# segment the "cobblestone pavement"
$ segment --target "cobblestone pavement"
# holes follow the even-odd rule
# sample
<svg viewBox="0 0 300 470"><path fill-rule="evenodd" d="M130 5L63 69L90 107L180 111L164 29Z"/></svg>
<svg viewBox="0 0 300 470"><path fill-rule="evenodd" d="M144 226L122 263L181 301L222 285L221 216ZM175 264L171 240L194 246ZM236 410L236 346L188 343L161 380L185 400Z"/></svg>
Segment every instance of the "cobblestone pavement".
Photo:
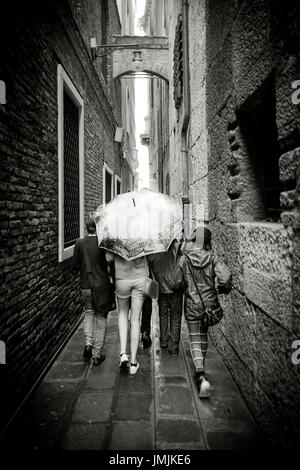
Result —
<svg viewBox="0 0 300 470"><path fill-rule="evenodd" d="M154 306L152 333L153 343L150 349L139 348L138 357L140 368L136 376L131 376L118 368L119 352L117 312L111 312L109 317L107 341L105 347L106 360L100 366L92 367L82 359L83 333L82 324L73 336L36 391L17 418L6 437L8 444L18 441L19 449L109 450L149 450L180 449L184 450L211 449L256 449L262 447L263 439L238 390L218 353L210 341L207 359L207 374L212 386L212 399L200 400L197 395L185 321L182 328L182 339L179 357L171 357L166 349L160 349L156 302Z"/></svg>

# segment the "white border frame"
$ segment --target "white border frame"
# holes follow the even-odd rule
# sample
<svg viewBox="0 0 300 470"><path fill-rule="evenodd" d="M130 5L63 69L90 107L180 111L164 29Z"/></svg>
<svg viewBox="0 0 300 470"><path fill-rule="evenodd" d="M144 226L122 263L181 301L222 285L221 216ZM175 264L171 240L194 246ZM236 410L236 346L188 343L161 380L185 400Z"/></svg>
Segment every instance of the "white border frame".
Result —
<svg viewBox="0 0 300 470"><path fill-rule="evenodd" d="M113 199L114 195L114 173L112 169L110 168L106 162L104 162L103 169L103 205L104 207L106 203L105 200L105 194L106 190L105 177L105 171L106 171L111 174L112 178L111 193L111 199Z"/></svg>
<svg viewBox="0 0 300 470"><path fill-rule="evenodd" d="M84 102L82 98L72 82L60 64L58 64L57 73L57 91L58 113L58 192L58 209L59 213L58 222L58 261L61 262L73 256L74 245L64 249L64 123L63 119L64 115L64 111L63 94L65 89L70 97L79 110L79 231L80 238L84 238Z"/></svg>
<svg viewBox="0 0 300 470"><path fill-rule="evenodd" d="M115 181L114 186L115 184L115 189L114 194L117 195L117 182L121 183L120 184L120 195L122 192L122 182L120 177L116 174L115 175Z"/></svg>

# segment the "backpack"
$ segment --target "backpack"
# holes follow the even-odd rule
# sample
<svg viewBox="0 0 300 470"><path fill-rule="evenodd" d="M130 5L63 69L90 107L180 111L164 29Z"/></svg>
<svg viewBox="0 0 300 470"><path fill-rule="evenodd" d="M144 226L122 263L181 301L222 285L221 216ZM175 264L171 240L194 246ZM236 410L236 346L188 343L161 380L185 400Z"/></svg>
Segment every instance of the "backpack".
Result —
<svg viewBox="0 0 300 470"><path fill-rule="evenodd" d="M188 283L186 279L185 272L182 263L183 255L179 255L176 260L176 263L172 273L171 272L169 286L172 291L176 292L183 292L187 289L188 285Z"/></svg>

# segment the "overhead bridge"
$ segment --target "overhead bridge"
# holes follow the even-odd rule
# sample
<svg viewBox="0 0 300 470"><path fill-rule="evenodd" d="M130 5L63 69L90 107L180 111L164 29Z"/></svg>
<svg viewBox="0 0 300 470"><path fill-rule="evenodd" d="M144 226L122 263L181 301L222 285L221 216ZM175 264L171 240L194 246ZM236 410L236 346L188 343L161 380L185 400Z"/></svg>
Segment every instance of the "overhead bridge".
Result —
<svg viewBox="0 0 300 470"><path fill-rule="evenodd" d="M149 36L125 36L113 35L113 44L102 47L101 54L106 54L105 48L107 48L107 53L114 51L112 55L113 59L113 79L136 72L139 73L141 72L150 73L163 79L169 82L169 45L167 37Z"/></svg>

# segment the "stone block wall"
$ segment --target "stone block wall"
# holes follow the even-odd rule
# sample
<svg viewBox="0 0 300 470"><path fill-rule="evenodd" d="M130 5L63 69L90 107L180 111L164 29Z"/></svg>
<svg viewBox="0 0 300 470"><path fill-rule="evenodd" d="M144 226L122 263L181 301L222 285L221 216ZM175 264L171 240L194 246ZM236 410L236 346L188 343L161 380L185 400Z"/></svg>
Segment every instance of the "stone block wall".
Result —
<svg viewBox="0 0 300 470"><path fill-rule="evenodd" d="M299 243L299 162L297 158L299 143L299 110L291 101L292 82L299 77L299 35L296 28L300 10L295 1L285 4L264 0L236 2L206 1L206 96L208 140L209 220L214 236L214 248L231 267L235 286L230 296L222 300L225 310L225 320L212 330L212 336L259 424L273 443L287 447L295 447L300 435L299 397L300 393L299 366L292 364L292 342L300 337L298 296L299 290L297 247ZM265 112L264 107L274 108L274 124L277 133L273 151L278 155L277 161L269 161L269 167L276 164L280 179L280 216L272 219L267 214L261 168L255 160L252 145L257 136L253 135L247 140L247 125L241 119L241 111L247 106L256 106L261 98L263 86L270 95L274 86L272 101L263 102L261 112ZM271 112L262 124L268 126L272 116ZM266 140L270 138L266 127Z"/></svg>
<svg viewBox="0 0 300 470"><path fill-rule="evenodd" d="M299 106L292 103L292 83L300 78L299 54L300 46L298 23L300 14L299 1L284 2L265 0L208 0L189 0L189 61L191 109L187 137L189 172L189 196L194 218L196 204L204 204L204 219L213 231L213 248L229 266L233 274L233 291L228 297L220 296L226 316L219 326L212 328L211 335L237 383L257 421L272 443L286 447L295 447L300 437L299 398L300 394L299 365L292 364L293 340L300 339L299 284L299 117ZM180 198L183 194L182 149L182 134L185 103L177 110L173 101L172 71L170 77L170 131L170 189L173 196ZM266 204L266 188L261 161L267 151L275 186L280 192L280 203L274 216ZM182 11L182 1L173 1L168 17L170 70L173 65L173 47L178 14ZM244 113L258 109L255 119L244 119Z"/></svg>
<svg viewBox="0 0 300 470"><path fill-rule="evenodd" d="M120 176L120 163L114 142L114 132L120 118L116 108L112 108L109 97L79 28L73 17L69 2L48 0L44 2L31 1L18 5L17 10L7 4L5 26L1 30L1 52L0 77L6 82L7 104L0 106L1 186L0 217L1 243L0 339L6 343L7 351L6 366L1 366L1 426L2 428L80 317L82 309L79 293L79 275L71 272L69 260L58 264L58 192L57 65L61 64L84 100L85 114L84 124L85 164L85 213L94 210L102 201L102 170L104 161Z"/></svg>

